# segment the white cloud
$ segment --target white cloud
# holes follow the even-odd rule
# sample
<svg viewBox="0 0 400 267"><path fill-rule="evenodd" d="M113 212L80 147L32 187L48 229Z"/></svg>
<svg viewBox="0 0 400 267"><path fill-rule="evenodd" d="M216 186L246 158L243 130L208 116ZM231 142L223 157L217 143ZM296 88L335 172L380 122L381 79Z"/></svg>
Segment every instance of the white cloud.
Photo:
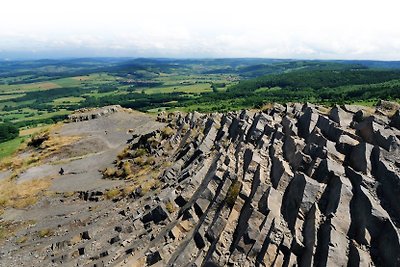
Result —
<svg viewBox="0 0 400 267"><path fill-rule="evenodd" d="M38 54L53 51L73 53L91 55L205 57L264 57L297 58L359 58L400 60L400 20L397 14L400 6L395 0L370 1L350 0L327 1L315 0L249 0L245 1L225 0L205 0L201 1L187 0L153 0L143 1L121 0L108 1L96 0L35 0L2 0L0 7L0 51L34 51Z"/></svg>

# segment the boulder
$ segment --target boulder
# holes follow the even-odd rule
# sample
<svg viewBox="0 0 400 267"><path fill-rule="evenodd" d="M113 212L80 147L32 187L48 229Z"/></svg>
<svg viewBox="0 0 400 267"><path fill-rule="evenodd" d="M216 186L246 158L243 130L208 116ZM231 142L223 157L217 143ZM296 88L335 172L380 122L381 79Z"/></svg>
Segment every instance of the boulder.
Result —
<svg viewBox="0 0 400 267"><path fill-rule="evenodd" d="M338 125L346 127L349 127L352 121L352 114L347 112L341 108L337 105L336 106L332 108L329 114L329 118L337 123L338 123Z"/></svg>
<svg viewBox="0 0 400 267"><path fill-rule="evenodd" d="M349 160L350 166L352 166L356 171L360 171L364 173L365 174L370 174L371 172L372 167L371 162L371 155L373 148L374 147L370 144L363 142L353 147L350 154Z"/></svg>
<svg viewBox="0 0 400 267"><path fill-rule="evenodd" d="M142 221L145 224L152 221L153 222L156 224L157 224L162 221L163 221L168 218L168 214L160 205L158 206L143 216Z"/></svg>
<svg viewBox="0 0 400 267"><path fill-rule="evenodd" d="M399 131L400 129L400 110L397 110L391 118L390 125L398 129Z"/></svg>
<svg viewBox="0 0 400 267"><path fill-rule="evenodd" d="M311 107L307 107L304 111L303 115L301 115L298 121L298 125L297 126L299 130L299 135L304 138L308 137L308 136L313 130L317 123L319 117L318 113L315 109Z"/></svg>

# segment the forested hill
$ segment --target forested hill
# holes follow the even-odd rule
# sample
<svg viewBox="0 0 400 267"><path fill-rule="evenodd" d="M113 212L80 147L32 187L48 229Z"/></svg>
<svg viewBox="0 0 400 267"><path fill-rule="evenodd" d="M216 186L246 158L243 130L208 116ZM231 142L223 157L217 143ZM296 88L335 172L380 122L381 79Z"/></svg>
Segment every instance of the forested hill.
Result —
<svg viewBox="0 0 400 267"><path fill-rule="evenodd" d="M348 69L340 70L320 70L294 71L286 73L264 76L239 82L238 84L229 88L228 92L232 94L244 96L257 95L277 101L292 100L301 100L321 102L339 102L349 100L367 100L373 98L391 99L400 97L400 70Z"/></svg>
<svg viewBox="0 0 400 267"><path fill-rule="evenodd" d="M267 75L254 79L242 81L236 86L232 87L231 90L255 90L264 87L273 87L278 86L283 88L296 89L302 89L311 88L316 89L338 87L336 86L353 85L379 83L400 78L400 70L389 70L385 71L377 70L359 70L347 69L345 70L319 70L295 71L287 73L272 75Z"/></svg>

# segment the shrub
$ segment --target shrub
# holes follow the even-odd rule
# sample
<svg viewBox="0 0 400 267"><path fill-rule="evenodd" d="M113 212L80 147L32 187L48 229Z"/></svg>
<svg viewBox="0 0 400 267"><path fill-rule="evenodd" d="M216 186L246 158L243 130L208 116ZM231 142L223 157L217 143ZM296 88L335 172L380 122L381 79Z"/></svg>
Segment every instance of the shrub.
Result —
<svg viewBox="0 0 400 267"><path fill-rule="evenodd" d="M123 172L125 177L132 175L132 173L131 164L127 161L126 160L123 164L122 169L123 167Z"/></svg>
<svg viewBox="0 0 400 267"><path fill-rule="evenodd" d="M153 148L158 148L156 147L160 144L156 137L153 136L153 137L148 138L147 141L149 145Z"/></svg>
<svg viewBox="0 0 400 267"><path fill-rule="evenodd" d="M26 236L23 236L19 237L16 241L16 243L20 244L25 243L28 239L28 237Z"/></svg>
<svg viewBox="0 0 400 267"><path fill-rule="evenodd" d="M165 205L166 208L169 213L171 213L175 212L176 208L174 204L170 201L168 201Z"/></svg>
<svg viewBox="0 0 400 267"><path fill-rule="evenodd" d="M133 158L141 157L147 154L147 150L143 148L139 148L134 151L132 157L133 155Z"/></svg>
<svg viewBox="0 0 400 267"><path fill-rule="evenodd" d="M10 123L0 123L0 142L1 142L7 141L13 139L19 135L19 129L14 125Z"/></svg>
<svg viewBox="0 0 400 267"><path fill-rule="evenodd" d="M108 191L107 191L105 195L107 199L113 199L118 196L120 195L121 191L117 188L113 189L112 189Z"/></svg>
<svg viewBox="0 0 400 267"><path fill-rule="evenodd" d="M166 127L163 129L162 128L161 134L163 139L169 138L174 134L174 130L168 126Z"/></svg>
<svg viewBox="0 0 400 267"><path fill-rule="evenodd" d="M118 154L117 157L119 160L126 158L129 154L129 148L126 148Z"/></svg>
<svg viewBox="0 0 400 267"><path fill-rule="evenodd" d="M184 124L182 127L182 133L186 133L187 131L188 129L189 131L189 125L188 124Z"/></svg>
<svg viewBox="0 0 400 267"><path fill-rule="evenodd" d="M42 238L50 236L53 234L51 230L49 229L43 229L39 231L38 234L39 237Z"/></svg>
<svg viewBox="0 0 400 267"><path fill-rule="evenodd" d="M145 160L141 157L137 157L134 159L134 163L140 166L146 165L145 164Z"/></svg>
<svg viewBox="0 0 400 267"><path fill-rule="evenodd" d="M107 178L113 177L115 176L117 171L116 169L112 167L109 167L107 168L102 172L104 177Z"/></svg>
<svg viewBox="0 0 400 267"><path fill-rule="evenodd" d="M129 185L124 187L122 192L123 196L127 196L133 192L135 191L136 187L133 185Z"/></svg>
<svg viewBox="0 0 400 267"><path fill-rule="evenodd" d="M39 147L46 141L49 139L49 133L47 132L39 134L38 134L32 137L30 141L28 142L28 146Z"/></svg>
<svg viewBox="0 0 400 267"><path fill-rule="evenodd" d="M154 157L148 157L145 162L146 165L154 165L155 163L156 162Z"/></svg>
<svg viewBox="0 0 400 267"><path fill-rule="evenodd" d="M226 203L231 207L233 207L240 192L242 184L240 181L236 180L231 184L231 185L229 189L228 190L226 197Z"/></svg>

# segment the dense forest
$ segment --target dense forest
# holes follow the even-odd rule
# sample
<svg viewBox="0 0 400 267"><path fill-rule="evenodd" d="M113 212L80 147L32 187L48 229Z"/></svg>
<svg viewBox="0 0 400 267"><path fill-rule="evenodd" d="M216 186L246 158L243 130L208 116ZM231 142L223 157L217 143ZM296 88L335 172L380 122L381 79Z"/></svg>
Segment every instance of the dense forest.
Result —
<svg viewBox="0 0 400 267"><path fill-rule="evenodd" d="M333 104L342 103L347 101L366 100L373 98L380 99L395 99L400 97L400 72L396 70L353 70L323 70L299 71L281 74L262 76L262 77L241 82L237 85L230 88L229 92L235 95L247 96L256 95L262 96L266 99L279 102L286 101L300 101L298 100L317 102L321 102Z"/></svg>
<svg viewBox="0 0 400 267"><path fill-rule="evenodd" d="M19 135L19 129L14 125L10 123L0 123L0 142L1 142L7 141L13 139Z"/></svg>

